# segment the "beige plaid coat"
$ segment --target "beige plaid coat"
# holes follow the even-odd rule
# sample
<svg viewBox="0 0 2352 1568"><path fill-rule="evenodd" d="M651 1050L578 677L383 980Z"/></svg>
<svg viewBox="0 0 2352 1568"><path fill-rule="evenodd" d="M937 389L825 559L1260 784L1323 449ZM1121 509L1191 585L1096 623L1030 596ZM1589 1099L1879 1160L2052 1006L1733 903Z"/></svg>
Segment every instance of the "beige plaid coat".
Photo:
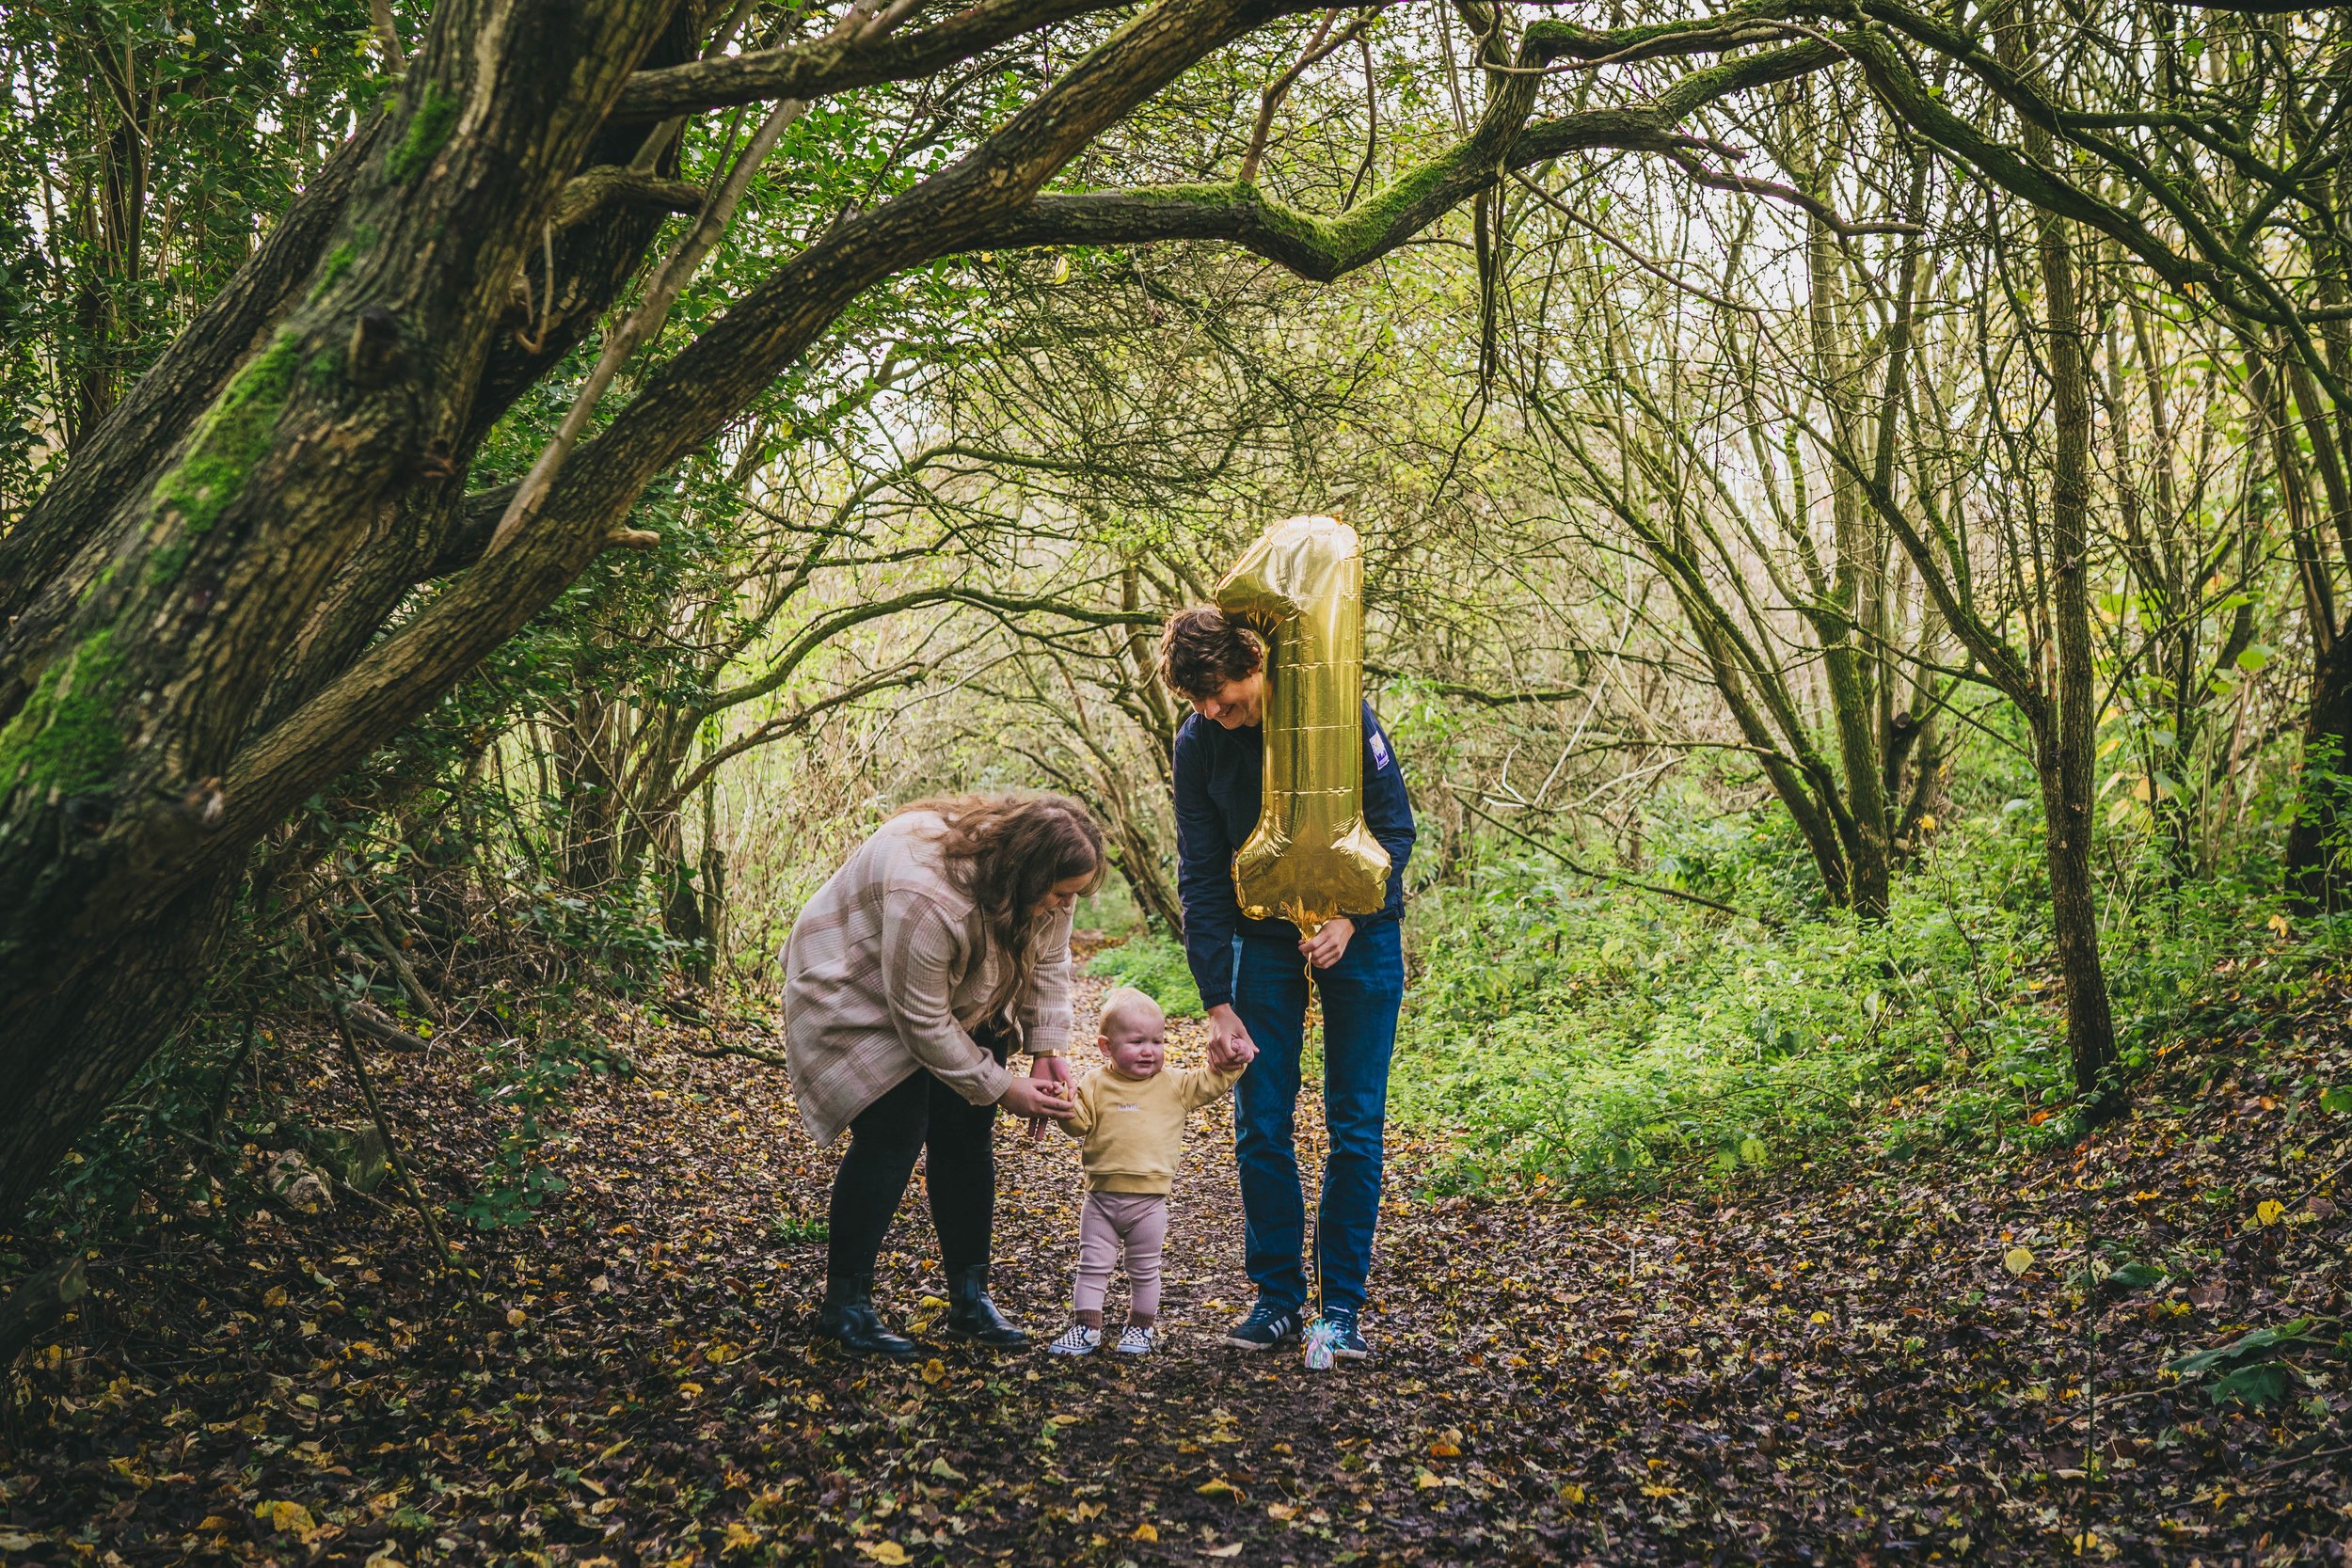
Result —
<svg viewBox="0 0 2352 1568"><path fill-rule="evenodd" d="M793 1090L805 1123L820 1143L830 1143L868 1105L918 1070L929 1070L973 1104L999 1099L1014 1076L971 1037L997 978L998 962L974 908L945 876L934 837L945 825L935 813L913 813L893 819L876 831L800 911L785 948L785 1030ZM1027 995L1015 999L1014 1015L1025 1051L1041 1055L1064 1050L1072 1027L1070 918L1064 914L1039 938L1042 948Z"/></svg>

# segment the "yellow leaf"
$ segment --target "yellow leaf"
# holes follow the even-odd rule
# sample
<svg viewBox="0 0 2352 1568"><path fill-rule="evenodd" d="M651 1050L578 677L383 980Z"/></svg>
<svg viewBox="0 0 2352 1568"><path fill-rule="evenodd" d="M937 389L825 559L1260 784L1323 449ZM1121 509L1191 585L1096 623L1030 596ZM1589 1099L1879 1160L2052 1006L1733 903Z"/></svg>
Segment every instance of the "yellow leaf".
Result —
<svg viewBox="0 0 2352 1568"><path fill-rule="evenodd" d="M279 1500L261 1503L255 1510L255 1517L265 1521L273 1530L307 1533L316 1528L315 1522L306 1507L294 1501Z"/></svg>
<svg viewBox="0 0 2352 1568"><path fill-rule="evenodd" d="M1196 1488L1196 1494L1208 1497L1219 1497L1237 1499L1240 1496L1238 1490L1229 1481L1220 1478L1203 1483Z"/></svg>
<svg viewBox="0 0 2352 1568"><path fill-rule="evenodd" d="M1148 1521L1138 1525L1131 1534L1130 1539L1140 1542L1156 1543L1159 1538L1155 1526Z"/></svg>
<svg viewBox="0 0 2352 1568"><path fill-rule="evenodd" d="M1288 1521L1296 1517L1300 1511L1296 1506L1277 1502L1268 1505L1267 1512L1270 1516L1279 1521Z"/></svg>
<svg viewBox="0 0 2352 1568"><path fill-rule="evenodd" d="M2002 1259L2004 1268L2013 1275L2021 1275L2032 1267L2035 1260L2031 1251L2022 1246L2008 1249Z"/></svg>
<svg viewBox="0 0 2352 1568"><path fill-rule="evenodd" d="M1563 1501L1571 1505L1581 1505L1586 1500L1585 1489L1579 1483L1568 1482L1561 1485L1558 1495Z"/></svg>
<svg viewBox="0 0 2352 1568"><path fill-rule="evenodd" d="M1444 1459L1458 1457L1462 1451L1455 1444L1441 1438L1428 1445L1428 1452L1434 1457Z"/></svg>
<svg viewBox="0 0 2352 1568"><path fill-rule="evenodd" d="M522 1328L528 1321L527 1314L519 1307L510 1307L504 1317L510 1328L518 1329Z"/></svg>
<svg viewBox="0 0 2352 1568"><path fill-rule="evenodd" d="M233 1521L217 1514L208 1514L199 1523L197 1528L199 1531L205 1532L225 1531L233 1528Z"/></svg>
<svg viewBox="0 0 2352 1568"><path fill-rule="evenodd" d="M1065 1427L1078 1423L1083 1418L1080 1415L1057 1413L1047 1418L1048 1423L1056 1427Z"/></svg>
<svg viewBox="0 0 2352 1568"><path fill-rule="evenodd" d="M753 1548L760 1544L761 1537L757 1531L739 1521L726 1526L722 1550L725 1555Z"/></svg>
<svg viewBox="0 0 2352 1568"><path fill-rule="evenodd" d="M274 1308L285 1307L289 1299L287 1291L281 1286L273 1287L264 1294L263 1303L265 1307Z"/></svg>
<svg viewBox="0 0 2352 1568"><path fill-rule="evenodd" d="M1433 1489L1442 1485L1442 1479L1425 1468L1422 1468L1416 1473L1415 1483L1417 1489Z"/></svg>
<svg viewBox="0 0 2352 1568"><path fill-rule="evenodd" d="M903 1547L894 1541L883 1541L879 1543L858 1543L857 1549L875 1562L897 1568L911 1561L910 1556Z"/></svg>
<svg viewBox="0 0 2352 1568"><path fill-rule="evenodd" d="M921 1375L926 1383L936 1384L942 1381L947 1373L942 1359L935 1357L927 1361L922 1370Z"/></svg>
<svg viewBox="0 0 2352 1568"><path fill-rule="evenodd" d="M2267 921L2268 927L2282 940L2290 935L2290 923L2284 915L2274 913Z"/></svg>
<svg viewBox="0 0 2352 1568"><path fill-rule="evenodd" d="M1809 1321L1814 1325L1826 1325L1832 1321L1826 1312L1817 1310L1811 1314Z"/></svg>
<svg viewBox="0 0 2352 1568"><path fill-rule="evenodd" d="M2278 1225L2283 1218L2285 1212L2282 1204L2275 1199L2266 1199L2258 1204L2256 1211L2257 1223L2265 1227Z"/></svg>

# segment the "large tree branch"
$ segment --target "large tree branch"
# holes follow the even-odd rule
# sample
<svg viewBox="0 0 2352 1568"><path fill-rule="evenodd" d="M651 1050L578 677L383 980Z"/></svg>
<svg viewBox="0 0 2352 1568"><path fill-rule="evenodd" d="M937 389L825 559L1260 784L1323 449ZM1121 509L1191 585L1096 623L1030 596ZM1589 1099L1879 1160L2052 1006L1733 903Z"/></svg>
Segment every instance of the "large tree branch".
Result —
<svg viewBox="0 0 2352 1568"><path fill-rule="evenodd" d="M1119 8L1115 0L984 0L930 27L876 39L857 33L640 71L624 87L612 112L616 120L647 120L773 99L815 99L876 85L930 74L1010 40L1076 17Z"/></svg>
<svg viewBox="0 0 2352 1568"><path fill-rule="evenodd" d="M1576 150L1608 150L1673 152L1692 145L1676 128L1700 108L1736 92L1822 70L1838 56L1827 44L1808 42L1693 71L1647 105L1593 110L1523 125L1483 126L1470 136L1400 174L1379 192L1335 217L1320 217L1269 198L1250 184L1235 182L1041 196L1024 213L990 231L981 243L992 248L1066 244L1131 244L1163 240L1214 240L1233 243L1313 280L1327 281L1394 250L1496 177L1500 167L1525 168ZM1545 37L1533 31L1522 58L1543 59L1548 52Z"/></svg>

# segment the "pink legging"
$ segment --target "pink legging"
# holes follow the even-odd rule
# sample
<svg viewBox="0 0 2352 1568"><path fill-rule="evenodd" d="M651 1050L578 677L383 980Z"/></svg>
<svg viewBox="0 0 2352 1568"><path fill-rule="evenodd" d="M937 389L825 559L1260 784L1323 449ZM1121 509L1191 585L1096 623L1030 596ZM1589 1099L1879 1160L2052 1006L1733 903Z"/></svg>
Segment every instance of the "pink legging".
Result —
<svg viewBox="0 0 2352 1568"><path fill-rule="evenodd" d="M1162 1251L1168 1225L1167 1195L1089 1192L1082 1204L1079 1256L1073 1292L1073 1307L1080 1312L1101 1312L1111 1274L1123 1246L1131 1291L1130 1318L1148 1321L1156 1319L1160 1293Z"/></svg>

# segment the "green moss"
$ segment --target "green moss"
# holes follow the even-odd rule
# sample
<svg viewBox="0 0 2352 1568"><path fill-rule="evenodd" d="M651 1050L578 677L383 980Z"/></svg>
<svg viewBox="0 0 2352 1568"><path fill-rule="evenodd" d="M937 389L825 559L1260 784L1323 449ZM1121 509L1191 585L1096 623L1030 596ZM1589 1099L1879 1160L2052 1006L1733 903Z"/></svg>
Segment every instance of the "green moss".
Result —
<svg viewBox="0 0 2352 1568"><path fill-rule="evenodd" d="M387 167L389 178L396 182L405 182L422 170L446 142L454 126L460 105L457 98L443 94L437 85L427 84L421 102L408 122L401 143L389 155Z"/></svg>
<svg viewBox="0 0 2352 1568"><path fill-rule="evenodd" d="M238 372L201 425L185 458L158 483L154 496L154 510L173 536L157 549L151 562L150 581L162 585L177 578L196 540L210 531L241 490L252 466L267 449L300 356L296 336L287 331Z"/></svg>
<svg viewBox="0 0 2352 1568"><path fill-rule="evenodd" d="M123 657L111 647L112 630L101 630L44 672L27 703L0 733L0 796L24 784L60 796L82 793L108 781L120 757L124 741L114 718L124 677Z"/></svg>
<svg viewBox="0 0 2352 1568"><path fill-rule="evenodd" d="M372 225L360 222L353 227L351 237L334 248L325 261L319 280L308 297L315 303L344 275L359 256L375 244L377 232Z"/></svg>

